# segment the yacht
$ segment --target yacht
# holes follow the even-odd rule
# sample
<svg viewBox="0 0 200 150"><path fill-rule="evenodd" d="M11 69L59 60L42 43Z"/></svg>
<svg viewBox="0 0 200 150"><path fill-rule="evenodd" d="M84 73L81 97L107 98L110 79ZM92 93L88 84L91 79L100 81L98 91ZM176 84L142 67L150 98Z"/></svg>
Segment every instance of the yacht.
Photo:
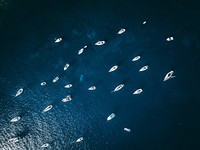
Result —
<svg viewBox="0 0 200 150"><path fill-rule="evenodd" d="M40 147L44 148L49 146L49 144L47 143L44 144Z"/></svg>
<svg viewBox="0 0 200 150"><path fill-rule="evenodd" d="M72 86L72 84L69 84L65 85L65 88L71 88Z"/></svg>
<svg viewBox="0 0 200 150"><path fill-rule="evenodd" d="M20 116L16 116L18 117L14 117L13 120L12 118L10 122L16 122L20 120L21 119Z"/></svg>
<svg viewBox="0 0 200 150"><path fill-rule="evenodd" d="M131 132L131 129L127 128L124 128L124 131Z"/></svg>
<svg viewBox="0 0 200 150"><path fill-rule="evenodd" d="M78 51L78 55L82 54L84 50L84 48L82 48Z"/></svg>
<svg viewBox="0 0 200 150"><path fill-rule="evenodd" d="M112 67L108 72L112 72L115 71L118 67L118 65L116 65Z"/></svg>
<svg viewBox="0 0 200 150"><path fill-rule="evenodd" d="M55 77L57 78L54 78L52 82L54 82L54 83L58 81L59 79L59 77Z"/></svg>
<svg viewBox="0 0 200 150"><path fill-rule="evenodd" d="M172 76L174 72L175 71L171 71L167 73L164 78L163 81L166 81L170 79L175 77L176 76Z"/></svg>
<svg viewBox="0 0 200 150"><path fill-rule="evenodd" d="M62 41L62 38L57 38L56 40L55 38L55 43L58 43Z"/></svg>
<svg viewBox="0 0 200 150"><path fill-rule="evenodd" d="M91 87L87 89L89 90L95 90L96 88L96 86L91 86Z"/></svg>
<svg viewBox="0 0 200 150"><path fill-rule="evenodd" d="M99 41L95 43L95 45L100 46L105 44L105 41Z"/></svg>
<svg viewBox="0 0 200 150"><path fill-rule="evenodd" d="M46 82L43 82L39 85L43 86L46 85Z"/></svg>
<svg viewBox="0 0 200 150"><path fill-rule="evenodd" d="M83 137L81 137L76 140L77 143L82 141L83 139Z"/></svg>
<svg viewBox="0 0 200 150"><path fill-rule="evenodd" d="M121 34L125 32L127 30L123 28L121 28L118 32L117 34Z"/></svg>
<svg viewBox="0 0 200 150"><path fill-rule="evenodd" d="M137 56L133 58L132 61L136 61L140 59L142 57L139 56Z"/></svg>
<svg viewBox="0 0 200 150"><path fill-rule="evenodd" d="M115 117L115 114L113 113L107 117L107 121L109 121Z"/></svg>
<svg viewBox="0 0 200 150"><path fill-rule="evenodd" d="M46 112L50 110L50 108L51 110L53 106L51 105L47 106L43 111L44 112Z"/></svg>
<svg viewBox="0 0 200 150"><path fill-rule="evenodd" d="M114 90L115 91L111 91L114 92L118 91L124 87L124 84L121 84L117 86Z"/></svg>
<svg viewBox="0 0 200 150"><path fill-rule="evenodd" d="M15 96L16 97L22 94L23 90L23 88L22 88L18 90Z"/></svg>
<svg viewBox="0 0 200 150"><path fill-rule="evenodd" d="M64 70L67 70L70 65L68 63L64 66Z"/></svg>
<svg viewBox="0 0 200 150"><path fill-rule="evenodd" d="M170 42L168 41L173 41L175 39L173 37L169 37L165 40L167 41Z"/></svg>
<svg viewBox="0 0 200 150"><path fill-rule="evenodd" d="M144 20L143 25L146 24L146 20L145 22Z"/></svg>
<svg viewBox="0 0 200 150"><path fill-rule="evenodd" d="M148 69L148 65L144 66L138 71L141 72L142 72Z"/></svg>
<svg viewBox="0 0 200 150"><path fill-rule="evenodd" d="M138 89L132 94L139 94L143 92L143 90L142 89Z"/></svg>
<svg viewBox="0 0 200 150"><path fill-rule="evenodd" d="M66 98L62 99L62 102L67 102L72 100L71 95L68 95Z"/></svg>

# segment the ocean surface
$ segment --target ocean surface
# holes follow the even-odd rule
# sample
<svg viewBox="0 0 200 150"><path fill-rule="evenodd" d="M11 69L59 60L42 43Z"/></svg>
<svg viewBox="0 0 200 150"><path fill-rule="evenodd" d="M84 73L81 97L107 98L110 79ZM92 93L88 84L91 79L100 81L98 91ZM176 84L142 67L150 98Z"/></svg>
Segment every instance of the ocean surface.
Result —
<svg viewBox="0 0 200 150"><path fill-rule="evenodd" d="M66 0L0 0L0 150L40 150L44 149L53 150L200 150L200 111L199 83L200 54L200 34L199 1L183 1L179 3L175 1L145 1L117 0L76 0L72 1ZM173 69L175 77L163 83L164 76ZM72 95L72 100L63 104L62 100L68 95ZM115 65L119 66L116 71L108 73L109 68ZM116 117L109 121L105 120L111 113L115 113ZM124 84L123 88L116 92L111 92L120 84ZM144 89L141 94L136 95L132 93L139 88ZM25 91L17 97L14 96L21 87ZM95 43L100 40L104 40L105 44L97 47ZM22 119L12 124L11 119L18 116ZM86 45L87 47L82 54L78 56L78 51ZM142 56L137 62L130 61L137 55ZM127 31L120 35L116 34L122 27ZM140 73L139 69L146 65L150 68ZM74 85L69 89L63 88L68 82ZM54 107L47 112L42 111L49 105ZM67 70L62 69L66 63L71 64ZM96 85L96 90L88 91L89 87ZM55 44L55 38L62 38L61 42ZM60 77L56 83L52 82L55 77ZM173 37L174 41L165 41L169 37ZM83 137L83 141L75 142L79 137ZM128 128L132 131L127 133L123 128ZM47 142L49 147L40 147ZM46 82L45 86L40 86L41 82ZM13 142L14 137L17 141Z"/></svg>

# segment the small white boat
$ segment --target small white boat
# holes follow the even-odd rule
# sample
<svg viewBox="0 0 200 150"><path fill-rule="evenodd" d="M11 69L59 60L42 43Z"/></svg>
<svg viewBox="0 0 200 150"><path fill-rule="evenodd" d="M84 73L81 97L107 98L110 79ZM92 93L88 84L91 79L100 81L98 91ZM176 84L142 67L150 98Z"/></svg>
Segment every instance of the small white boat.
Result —
<svg viewBox="0 0 200 150"><path fill-rule="evenodd" d="M91 86L91 87L87 89L89 90L95 90L96 88L96 86Z"/></svg>
<svg viewBox="0 0 200 150"><path fill-rule="evenodd" d="M143 92L143 90L142 89L138 89L132 94L139 94Z"/></svg>
<svg viewBox="0 0 200 150"><path fill-rule="evenodd" d="M107 117L107 121L109 121L115 117L115 114L113 113Z"/></svg>
<svg viewBox="0 0 200 150"><path fill-rule="evenodd" d="M23 88L22 88L18 90L15 96L16 97L22 94L23 90Z"/></svg>
<svg viewBox="0 0 200 150"><path fill-rule="evenodd" d="M62 102L67 102L72 100L71 95L68 95L66 98L62 99Z"/></svg>
<svg viewBox="0 0 200 150"><path fill-rule="evenodd" d="M148 69L148 65L144 66L138 71L141 72L142 72Z"/></svg>
<svg viewBox="0 0 200 150"><path fill-rule="evenodd" d="M115 91L111 91L114 92L118 91L124 87L124 84L121 84L117 86L114 90Z"/></svg>
<svg viewBox="0 0 200 150"><path fill-rule="evenodd" d="M15 143L19 141L20 140L16 137L14 138L12 138L8 140L8 142Z"/></svg>
<svg viewBox="0 0 200 150"><path fill-rule="evenodd" d="M143 25L146 24L146 20L145 22L144 20Z"/></svg>
<svg viewBox="0 0 200 150"><path fill-rule="evenodd" d="M78 51L78 55L82 54L84 50L84 48L82 48Z"/></svg>
<svg viewBox="0 0 200 150"><path fill-rule="evenodd" d="M46 85L46 82L43 82L39 85L43 86Z"/></svg>
<svg viewBox="0 0 200 150"><path fill-rule="evenodd" d="M64 66L64 70L67 70L70 65L68 63Z"/></svg>
<svg viewBox="0 0 200 150"><path fill-rule="evenodd" d="M51 110L53 106L51 105L47 106L43 111L44 112L46 112L50 110L50 108Z"/></svg>
<svg viewBox="0 0 200 150"><path fill-rule="evenodd" d="M18 117L14 117L13 120L12 118L10 122L14 122L12 123L19 121L21 119L20 116L16 116Z"/></svg>
<svg viewBox="0 0 200 150"><path fill-rule="evenodd" d="M170 42L168 41L173 41L175 39L173 37L169 37L165 40L167 41Z"/></svg>
<svg viewBox="0 0 200 150"><path fill-rule="evenodd" d="M176 76L172 76L174 72L175 71L171 71L167 73L164 78L163 81L166 81L170 79L175 77Z"/></svg>
<svg viewBox="0 0 200 150"><path fill-rule="evenodd" d="M116 65L112 67L108 72L112 72L115 71L118 67L118 65Z"/></svg>
<svg viewBox="0 0 200 150"><path fill-rule="evenodd" d="M40 147L44 148L49 146L49 144L47 143L44 144Z"/></svg>
<svg viewBox="0 0 200 150"><path fill-rule="evenodd" d="M131 132L131 129L127 128L124 128L124 131Z"/></svg>
<svg viewBox="0 0 200 150"><path fill-rule="evenodd" d="M87 45L85 45L84 48L85 50L87 47Z"/></svg>
<svg viewBox="0 0 200 150"><path fill-rule="evenodd" d="M127 30L123 28L121 28L118 32L117 34L121 34L125 32Z"/></svg>
<svg viewBox="0 0 200 150"><path fill-rule="evenodd" d="M69 84L65 85L65 88L71 88L72 86L72 84Z"/></svg>
<svg viewBox="0 0 200 150"><path fill-rule="evenodd" d="M142 57L139 56L137 56L133 58L132 61L136 61L140 59Z"/></svg>
<svg viewBox="0 0 200 150"><path fill-rule="evenodd" d="M62 41L62 38L57 38L56 40L55 38L55 43L58 43Z"/></svg>
<svg viewBox="0 0 200 150"><path fill-rule="evenodd" d="M105 41L99 41L95 43L95 45L100 46L105 44Z"/></svg>
<svg viewBox="0 0 200 150"><path fill-rule="evenodd" d="M54 78L52 82L54 82L54 83L58 81L59 79L59 77L55 77L57 78Z"/></svg>
<svg viewBox="0 0 200 150"><path fill-rule="evenodd" d="M76 140L77 143L82 141L83 139L83 137L81 137Z"/></svg>

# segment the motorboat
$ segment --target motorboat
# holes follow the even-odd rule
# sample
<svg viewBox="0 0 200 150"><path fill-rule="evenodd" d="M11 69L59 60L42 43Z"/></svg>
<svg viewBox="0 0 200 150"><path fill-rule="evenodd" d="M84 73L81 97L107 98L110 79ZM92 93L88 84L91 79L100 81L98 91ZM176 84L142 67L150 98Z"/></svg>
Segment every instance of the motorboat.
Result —
<svg viewBox="0 0 200 150"><path fill-rule="evenodd" d="M42 86L46 85L46 82L42 82L41 85Z"/></svg>
<svg viewBox="0 0 200 150"><path fill-rule="evenodd" d="M18 121L22 118L20 116L16 116L18 117L14 117L13 120L12 118L10 122L14 122L13 123Z"/></svg>
<svg viewBox="0 0 200 150"><path fill-rule="evenodd" d="M18 90L15 96L16 97L22 94L23 90L23 88L22 88Z"/></svg>
<svg viewBox="0 0 200 150"><path fill-rule="evenodd" d="M115 91L111 91L114 92L118 91L124 87L124 84L121 84L117 86L114 90Z"/></svg>
<svg viewBox="0 0 200 150"><path fill-rule="evenodd" d="M84 48L85 50L87 47L87 45L85 45Z"/></svg>
<svg viewBox="0 0 200 150"><path fill-rule="evenodd" d="M50 110L50 108L51 110L53 106L51 105L47 106L43 111L44 112L46 112Z"/></svg>
<svg viewBox="0 0 200 150"><path fill-rule="evenodd" d="M138 71L141 72L142 72L148 69L148 65L144 66Z"/></svg>
<svg viewBox="0 0 200 150"><path fill-rule="evenodd" d="M67 70L70 65L68 63L64 66L64 70Z"/></svg>
<svg viewBox="0 0 200 150"><path fill-rule="evenodd" d="M121 28L118 32L117 34L121 34L125 32L127 30L123 28Z"/></svg>
<svg viewBox="0 0 200 150"><path fill-rule="evenodd" d="M47 143L44 144L40 147L44 148L49 146L49 144Z"/></svg>
<svg viewBox="0 0 200 150"><path fill-rule="evenodd" d="M170 79L175 77L176 76L172 76L174 72L175 71L171 71L167 73L164 78L163 81L166 81Z"/></svg>
<svg viewBox="0 0 200 150"><path fill-rule="evenodd" d="M82 54L84 50L84 48L82 48L78 51L78 55Z"/></svg>
<svg viewBox="0 0 200 150"><path fill-rule="evenodd" d="M124 128L124 131L131 132L131 129L127 128Z"/></svg>
<svg viewBox="0 0 200 150"><path fill-rule="evenodd" d="M95 43L96 46L100 46L105 44L105 41L99 41Z"/></svg>
<svg viewBox="0 0 200 150"><path fill-rule="evenodd" d="M142 57L139 56L137 56L133 58L132 61L136 61L140 59Z"/></svg>
<svg viewBox="0 0 200 150"><path fill-rule="evenodd" d="M173 41L175 39L173 37L169 37L165 40L167 41L170 42L168 41Z"/></svg>
<svg viewBox="0 0 200 150"><path fill-rule="evenodd" d="M54 83L58 81L59 79L59 77L55 77L57 78L54 78L52 82L54 82Z"/></svg>
<svg viewBox="0 0 200 150"><path fill-rule="evenodd" d="M107 121L109 121L115 117L115 114L114 113L110 114L107 118Z"/></svg>
<svg viewBox="0 0 200 150"><path fill-rule="evenodd" d="M144 20L143 25L146 24L146 20L145 22Z"/></svg>
<svg viewBox="0 0 200 150"><path fill-rule="evenodd" d="M72 84L69 84L65 85L65 88L71 88L72 86Z"/></svg>
<svg viewBox="0 0 200 150"><path fill-rule="evenodd" d="M66 98L62 99L62 102L67 102L72 100L71 95L68 95Z"/></svg>
<svg viewBox="0 0 200 150"><path fill-rule="evenodd" d="M143 92L143 90L142 89L138 89L132 94L139 94Z"/></svg>
<svg viewBox="0 0 200 150"><path fill-rule="evenodd" d="M62 41L62 38L57 38L56 40L55 38L55 43L58 43Z"/></svg>
<svg viewBox="0 0 200 150"><path fill-rule="evenodd" d="M82 141L83 139L83 137L81 137L76 140L77 143Z"/></svg>
<svg viewBox="0 0 200 150"><path fill-rule="evenodd" d="M87 89L89 90L95 90L96 88L96 86L91 86L91 87Z"/></svg>
<svg viewBox="0 0 200 150"><path fill-rule="evenodd" d="M108 72L112 72L115 71L118 67L118 65L116 65L112 67Z"/></svg>

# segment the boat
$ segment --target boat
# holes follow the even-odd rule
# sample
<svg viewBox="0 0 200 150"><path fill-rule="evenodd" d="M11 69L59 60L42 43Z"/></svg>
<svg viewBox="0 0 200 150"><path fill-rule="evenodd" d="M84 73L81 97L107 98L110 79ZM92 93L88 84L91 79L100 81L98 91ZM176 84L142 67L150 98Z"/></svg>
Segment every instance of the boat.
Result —
<svg viewBox="0 0 200 150"><path fill-rule="evenodd" d="M146 20L145 22L144 20L143 25L146 24Z"/></svg>
<svg viewBox="0 0 200 150"><path fill-rule="evenodd" d="M87 45L85 45L84 48L85 50L87 47Z"/></svg>
<svg viewBox="0 0 200 150"><path fill-rule="evenodd" d="M166 81L170 79L175 77L176 76L172 76L174 72L175 71L171 71L167 73L164 78L163 81Z"/></svg>
<svg viewBox="0 0 200 150"><path fill-rule="evenodd" d="M168 41L173 41L175 39L173 37L169 37L165 40L167 41L170 42Z"/></svg>
<svg viewBox="0 0 200 150"><path fill-rule="evenodd" d="M16 97L22 94L23 90L23 88L22 88L18 90L15 96Z"/></svg>
<svg viewBox="0 0 200 150"><path fill-rule="evenodd" d="M141 72L142 72L148 69L148 65L144 66L138 71Z"/></svg>
<svg viewBox="0 0 200 150"><path fill-rule="evenodd" d="M72 100L71 95L68 95L66 98L62 99L62 102L67 102Z"/></svg>
<svg viewBox="0 0 200 150"><path fill-rule="evenodd" d="M143 90L142 89L138 89L132 94L139 94L143 92Z"/></svg>
<svg viewBox="0 0 200 150"><path fill-rule="evenodd" d="M59 77L55 77L57 78L54 78L52 82L54 82L54 83L58 81L59 79Z"/></svg>
<svg viewBox="0 0 200 150"><path fill-rule="evenodd" d="M133 58L132 61L136 61L140 59L142 57L139 56L137 56Z"/></svg>
<svg viewBox="0 0 200 150"><path fill-rule="evenodd" d="M49 146L49 144L47 143L44 144L40 147L44 148Z"/></svg>
<svg viewBox="0 0 200 150"><path fill-rule="evenodd" d="M117 34L121 34L125 32L127 30L123 28L121 28L118 32Z"/></svg>
<svg viewBox="0 0 200 150"><path fill-rule="evenodd" d="M64 66L64 70L67 70L70 65L68 63Z"/></svg>
<svg viewBox="0 0 200 150"><path fill-rule="evenodd" d="M109 121L115 117L115 114L114 113L110 114L107 118L107 121Z"/></svg>
<svg viewBox="0 0 200 150"><path fill-rule="evenodd" d="M55 43L58 43L62 41L62 38L57 38L56 40L55 38Z"/></svg>
<svg viewBox="0 0 200 150"><path fill-rule="evenodd" d="M14 117L13 120L12 118L10 122L16 122L20 120L21 119L20 116L16 116L18 117Z"/></svg>
<svg viewBox="0 0 200 150"><path fill-rule="evenodd" d="M65 88L71 88L72 86L72 84L69 84L65 85Z"/></svg>
<svg viewBox="0 0 200 150"><path fill-rule="evenodd" d="M127 128L124 128L124 131L131 132L131 129Z"/></svg>
<svg viewBox="0 0 200 150"><path fill-rule="evenodd" d="M84 48L82 48L78 51L78 55L82 54L84 50Z"/></svg>
<svg viewBox="0 0 200 150"><path fill-rule="evenodd" d="M76 142L81 142L83 139L83 137L81 137L77 139Z"/></svg>
<svg viewBox="0 0 200 150"><path fill-rule="evenodd" d="M46 85L46 82L42 82L41 85L42 86Z"/></svg>
<svg viewBox="0 0 200 150"><path fill-rule="evenodd" d="M53 106L51 105L47 106L43 111L44 112L46 112L50 110L50 108L51 110Z"/></svg>
<svg viewBox="0 0 200 150"><path fill-rule="evenodd" d="M112 67L108 72L112 72L115 71L118 67L118 65L116 65Z"/></svg>
<svg viewBox="0 0 200 150"><path fill-rule="evenodd" d="M91 86L91 87L87 89L89 90L95 90L96 88L96 86Z"/></svg>
<svg viewBox="0 0 200 150"><path fill-rule="evenodd" d="M95 45L100 46L105 44L105 41L99 41L95 43Z"/></svg>
<svg viewBox="0 0 200 150"><path fill-rule="evenodd" d="M114 90L115 91L111 91L114 92L118 91L124 87L124 84L121 84L117 86Z"/></svg>

